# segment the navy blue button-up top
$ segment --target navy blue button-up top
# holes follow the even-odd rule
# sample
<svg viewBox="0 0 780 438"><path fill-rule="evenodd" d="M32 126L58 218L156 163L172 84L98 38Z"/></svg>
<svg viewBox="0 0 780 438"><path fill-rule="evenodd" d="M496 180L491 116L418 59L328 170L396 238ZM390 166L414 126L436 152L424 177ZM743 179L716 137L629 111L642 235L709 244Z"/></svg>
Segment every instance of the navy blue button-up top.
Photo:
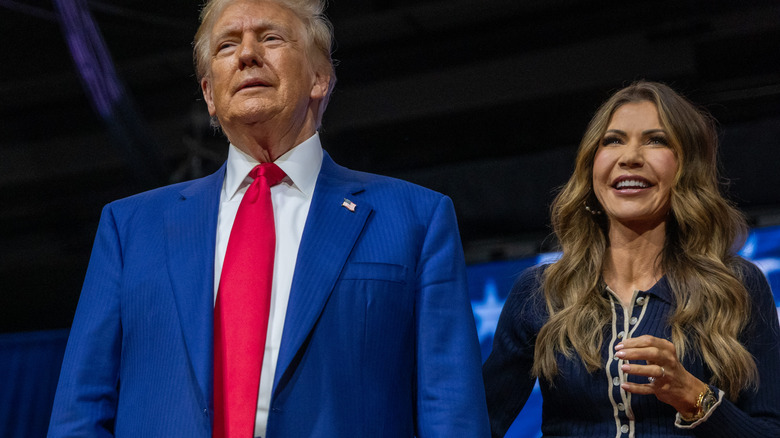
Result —
<svg viewBox="0 0 780 438"><path fill-rule="evenodd" d="M661 402L653 395L630 394L619 387L623 381L647 383L647 377L624 374L621 369L623 361L615 356L614 347L624 339L646 335L672 340L667 320L673 310L673 297L665 276L647 291L635 291L629 306L625 308L614 293L607 287L604 292L612 304L612 317L609 325L604 328L604 342L601 350L603 369L589 373L578 356L568 359L562 354L558 355L559 374L553 382L540 379L543 401L542 431L545 437L671 437L688 436L733 438L738 437L780 437L780 327L772 293L762 273L752 264L746 262L745 284L752 299L751 321L740 340L754 356L760 376L758 391L746 391L734 402L729 401L718 388L712 387L719 401L704 418L692 424L682 422L673 407ZM507 298L497 327L491 354L483 366L488 406L493 436L502 437L523 406L536 381L531 374L536 336L548 317L543 295L539 291L543 267L528 268L519 278ZM698 355L689 355L681 361L686 370L704 382L708 382L712 375Z"/></svg>

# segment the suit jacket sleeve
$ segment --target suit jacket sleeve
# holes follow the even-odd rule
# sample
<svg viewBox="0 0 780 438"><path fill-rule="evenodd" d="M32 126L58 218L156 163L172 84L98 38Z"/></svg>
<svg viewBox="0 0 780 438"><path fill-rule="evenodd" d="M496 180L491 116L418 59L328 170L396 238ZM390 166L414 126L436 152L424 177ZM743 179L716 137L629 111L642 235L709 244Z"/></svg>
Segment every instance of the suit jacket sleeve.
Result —
<svg viewBox="0 0 780 438"><path fill-rule="evenodd" d="M69 337L54 403L48 434L49 438L60 437L112 437L118 392L118 372L122 331L119 315L119 291L122 267L122 260L117 228L110 206L106 206L102 213L87 273Z"/></svg>
<svg viewBox="0 0 780 438"><path fill-rule="evenodd" d="M458 436L481 437L489 435L484 390L480 370L480 355L475 325L467 290L464 260L452 202L447 197L442 197L430 218L418 265L416 269L417 307L416 319L417 345L417 426L416 435L421 438Z"/></svg>

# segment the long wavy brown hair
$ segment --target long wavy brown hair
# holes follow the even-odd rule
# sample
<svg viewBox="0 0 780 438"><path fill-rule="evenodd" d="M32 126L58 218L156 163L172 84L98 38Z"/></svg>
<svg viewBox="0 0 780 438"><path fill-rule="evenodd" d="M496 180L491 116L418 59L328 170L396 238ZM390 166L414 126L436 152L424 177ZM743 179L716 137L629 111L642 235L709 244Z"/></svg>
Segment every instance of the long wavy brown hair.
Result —
<svg viewBox="0 0 780 438"><path fill-rule="evenodd" d="M552 381L558 373L556 353L562 353L571 359L576 352L590 373L602 368L600 349L603 342L603 328L611 319L611 306L605 294L602 274L605 255L608 245L608 222L602 215L592 215L583 206L600 209L592 187L593 164L596 151L615 110L624 104L647 101L655 104L679 164L671 196L671 210L666 227L666 240L660 256L660 263L673 293L675 309L668 322L671 327L673 343L680 359L689 354L699 354L713 374L712 383L723 389L730 399L736 399L740 391L757 385L758 375L754 359L738 339L748 322L750 310L749 296L742 281L741 260L735 253L744 241L747 229L743 215L721 195L717 164L717 131L712 117L664 84L640 81L618 91L599 108L589 124L578 149L575 171L554 200L551 211L552 226L563 252L562 258L545 270L541 289L550 317L540 331L536 343L533 373Z"/></svg>

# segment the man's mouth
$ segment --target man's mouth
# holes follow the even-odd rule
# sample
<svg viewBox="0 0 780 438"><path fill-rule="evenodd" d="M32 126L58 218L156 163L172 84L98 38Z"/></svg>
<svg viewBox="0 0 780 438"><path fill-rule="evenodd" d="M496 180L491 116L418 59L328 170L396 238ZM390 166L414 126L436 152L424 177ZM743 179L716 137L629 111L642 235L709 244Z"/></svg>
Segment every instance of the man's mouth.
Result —
<svg viewBox="0 0 780 438"><path fill-rule="evenodd" d="M268 84L261 80L257 79L251 79L253 80L248 80L243 82L240 86L238 90L240 91L246 89L253 88L266 87L269 85Z"/></svg>

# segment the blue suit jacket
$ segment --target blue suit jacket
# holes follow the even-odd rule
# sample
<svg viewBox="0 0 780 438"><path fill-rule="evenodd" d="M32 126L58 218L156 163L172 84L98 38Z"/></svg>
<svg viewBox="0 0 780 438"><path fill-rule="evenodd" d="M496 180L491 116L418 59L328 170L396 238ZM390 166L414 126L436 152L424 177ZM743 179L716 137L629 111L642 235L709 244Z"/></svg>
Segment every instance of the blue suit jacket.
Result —
<svg viewBox="0 0 780 438"><path fill-rule="evenodd" d="M352 171L336 164L325 154L298 254L276 372L266 437L480 437L489 435L477 338L466 287L463 257L452 202L442 195L399 180ZM109 204L103 212L63 364L49 431L49 437L211 437L213 344L212 337L214 256L218 205L225 167L211 176L147 192ZM353 213L340 205L346 197L358 205Z"/></svg>

